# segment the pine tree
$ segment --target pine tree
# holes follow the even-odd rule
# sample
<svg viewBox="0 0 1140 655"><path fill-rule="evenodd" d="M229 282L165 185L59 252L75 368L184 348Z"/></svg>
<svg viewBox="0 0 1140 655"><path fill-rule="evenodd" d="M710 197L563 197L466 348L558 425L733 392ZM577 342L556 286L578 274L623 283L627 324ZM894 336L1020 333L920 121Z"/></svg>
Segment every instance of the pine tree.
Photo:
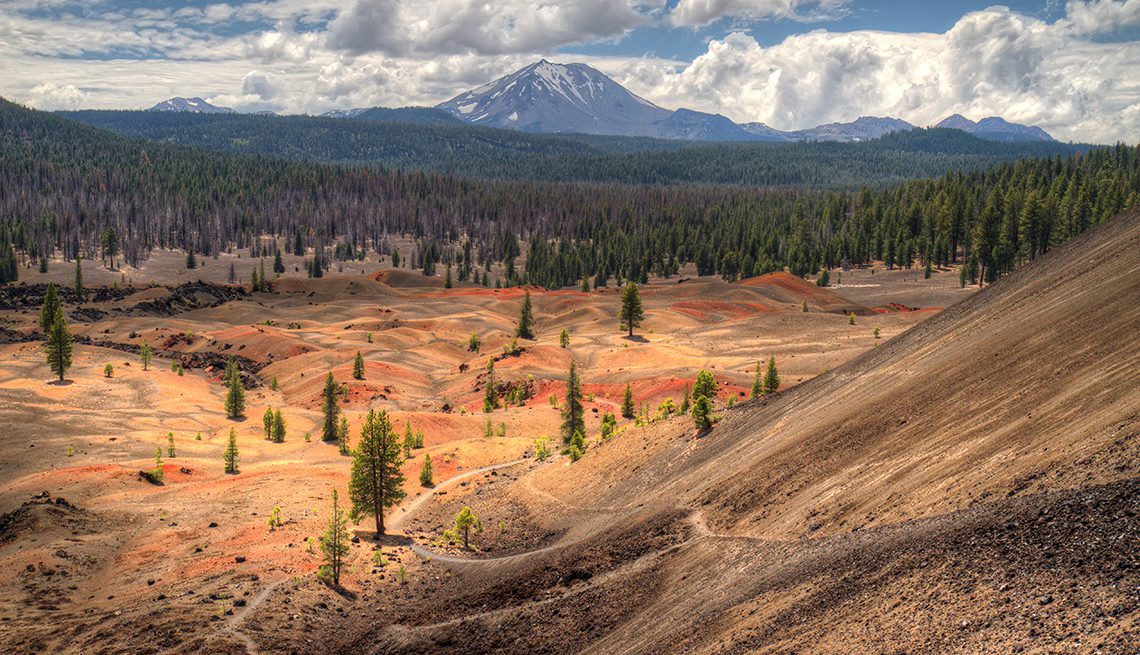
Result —
<svg viewBox="0 0 1140 655"><path fill-rule="evenodd" d="M143 370L147 371L153 356L153 351L146 339L140 349L140 360L143 366Z"/></svg>
<svg viewBox="0 0 1140 655"><path fill-rule="evenodd" d="M405 459L411 459L411 452L416 446L416 440L410 423L410 419L406 419L404 435L402 445Z"/></svg>
<svg viewBox="0 0 1140 655"><path fill-rule="evenodd" d="M73 343L71 335L62 310L57 308L50 327L47 333L47 338L45 344L45 352L46 360L52 372L57 374L60 382L64 381L64 374L71 365L72 361Z"/></svg>
<svg viewBox="0 0 1140 655"><path fill-rule="evenodd" d="M328 525L320 540L320 548L325 562L320 571L321 577L331 581L333 585L339 586L341 573L350 549L350 534L347 514L339 505L339 493L333 489L333 506Z"/></svg>
<svg viewBox="0 0 1140 655"><path fill-rule="evenodd" d="M712 409L710 401L705 395L695 396L691 413L695 425L698 430L706 430L712 427L711 413Z"/></svg>
<svg viewBox="0 0 1140 655"><path fill-rule="evenodd" d="M529 291L525 291L516 328L515 336L521 338L534 339L534 321L532 313L532 303Z"/></svg>
<svg viewBox="0 0 1140 655"><path fill-rule="evenodd" d="M275 443L284 443L286 432L285 422L280 409L279 409L274 412L272 436Z"/></svg>
<svg viewBox="0 0 1140 655"><path fill-rule="evenodd" d="M167 456L172 458L176 457L176 450L174 436L173 432L168 432L167 439Z"/></svg>
<svg viewBox="0 0 1140 655"><path fill-rule="evenodd" d="M764 393L775 393L778 389L780 384L780 380L778 375L774 356L771 356L768 362L764 380Z"/></svg>
<svg viewBox="0 0 1140 655"><path fill-rule="evenodd" d="M640 326L641 321L644 317L642 304L637 286L633 281L629 281L626 285L623 291L621 301L621 308L619 314L619 323L623 329L628 329L628 336L632 338L634 328Z"/></svg>
<svg viewBox="0 0 1140 655"><path fill-rule="evenodd" d="M228 418L233 419L244 418L245 398L244 389L240 375L235 373L230 378L225 404L225 408Z"/></svg>
<svg viewBox="0 0 1140 655"><path fill-rule="evenodd" d="M196 257L192 248L188 250L186 261L186 268L192 270L197 267Z"/></svg>
<svg viewBox="0 0 1140 655"><path fill-rule="evenodd" d="M691 391L689 386L686 382L684 389L682 402L678 411L681 414L687 414L690 410Z"/></svg>
<svg viewBox="0 0 1140 655"><path fill-rule="evenodd" d="M264 258L260 258L259 263L258 291L264 292L268 290L268 282L266 277L265 264Z"/></svg>
<svg viewBox="0 0 1140 655"><path fill-rule="evenodd" d="M348 443L348 439L349 427L347 417L341 415L337 431L337 440L339 452L342 455L349 455L351 452Z"/></svg>
<svg viewBox="0 0 1140 655"><path fill-rule="evenodd" d="M285 272L285 268L280 250L278 249L275 253L273 267L273 271L277 274L281 274Z"/></svg>
<svg viewBox="0 0 1140 655"><path fill-rule="evenodd" d="M463 535L463 540L464 548L469 548L469 533L473 528L477 533L482 529L480 520L473 513L470 507L464 506L460 512L456 516L454 527L455 532Z"/></svg>
<svg viewBox="0 0 1140 655"><path fill-rule="evenodd" d="M494 431L492 419L488 418L485 424L483 438L489 439L493 437Z"/></svg>
<svg viewBox="0 0 1140 655"><path fill-rule="evenodd" d="M336 440L336 434L339 412L338 400L339 392L338 386L335 381L333 374L329 372L326 377L325 384L322 393L322 411L324 416L322 438L326 442Z"/></svg>
<svg viewBox="0 0 1140 655"><path fill-rule="evenodd" d="M630 383L627 383L625 390L621 407L621 417L628 419L632 419L635 414L635 407Z"/></svg>
<svg viewBox="0 0 1140 655"><path fill-rule="evenodd" d="M398 438L391 426L387 413L382 411L378 415L374 410L369 412L364 424L354 458L349 489L354 516L371 515L375 517L377 536L384 535L383 510L396 505L404 498L403 477L400 467L403 460Z"/></svg>
<svg viewBox="0 0 1140 655"><path fill-rule="evenodd" d="M164 470L162 453L163 453L161 445L156 445L155 456L155 466L152 470L152 475L154 479L160 482L164 480Z"/></svg>
<svg viewBox="0 0 1140 655"><path fill-rule="evenodd" d="M62 307L57 288L54 283L49 283L46 290L40 316L40 322L41 330L45 336L49 332L54 320L56 313L62 310Z"/></svg>
<svg viewBox="0 0 1140 655"><path fill-rule="evenodd" d="M453 288L452 273L452 267L449 263L446 268L446 272L445 276L444 287L447 289Z"/></svg>
<svg viewBox="0 0 1140 655"><path fill-rule="evenodd" d="M357 351L354 362L353 369L353 377L357 380L364 380L364 360L360 351Z"/></svg>
<svg viewBox="0 0 1140 655"><path fill-rule="evenodd" d="M711 400L715 399L717 395L716 382L711 372L706 369L702 369L698 374L692 389L692 397L695 401L698 397L703 396Z"/></svg>
<svg viewBox="0 0 1140 655"><path fill-rule="evenodd" d="M585 429L584 414L584 408L582 402L582 389L575 363L572 359L568 375L566 399L562 412L562 438L564 443L569 443L574 434L579 431L584 433Z"/></svg>
<svg viewBox="0 0 1140 655"><path fill-rule="evenodd" d="M238 465L238 452L237 439L235 430L231 427L228 437L228 442L223 456L225 473L230 474L235 474L239 472Z"/></svg>
<svg viewBox="0 0 1140 655"><path fill-rule="evenodd" d="M760 361L756 363L755 375L751 390L751 398L756 398L764 392L763 381Z"/></svg>
<svg viewBox="0 0 1140 655"><path fill-rule="evenodd" d="M487 366L487 373L485 387L485 395L483 405L483 411L489 414L500 407L494 371L494 358L489 358Z"/></svg>
<svg viewBox="0 0 1140 655"><path fill-rule="evenodd" d="M275 415L273 409L268 406L263 414L263 426L264 436L266 440L273 440L274 419Z"/></svg>
<svg viewBox="0 0 1140 655"><path fill-rule="evenodd" d="M569 347L570 343L570 335L567 329L563 329L560 334L559 341L561 347L565 349Z"/></svg>
<svg viewBox="0 0 1140 655"><path fill-rule="evenodd" d="M424 460L419 476L419 479L421 486L428 487L433 484L433 478L432 461L430 455L425 453Z"/></svg>
<svg viewBox="0 0 1140 655"><path fill-rule="evenodd" d="M237 283L237 276L235 266L233 262L231 262L227 278L227 284L233 285Z"/></svg>

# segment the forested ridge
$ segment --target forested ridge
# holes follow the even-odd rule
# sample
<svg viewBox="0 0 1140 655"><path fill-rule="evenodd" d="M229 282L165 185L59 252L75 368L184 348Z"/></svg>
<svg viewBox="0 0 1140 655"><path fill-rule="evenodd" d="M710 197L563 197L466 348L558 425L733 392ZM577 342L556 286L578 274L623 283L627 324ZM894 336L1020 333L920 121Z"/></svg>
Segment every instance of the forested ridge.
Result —
<svg viewBox="0 0 1140 655"><path fill-rule="evenodd" d="M19 261L34 262L50 252L99 259L110 245L129 263L138 264L155 248L182 248L207 256L232 247L249 248L254 256L272 255L276 247L313 254L318 272L331 260L361 256L368 248L391 254L391 236L408 234L418 240L414 252L401 252L403 260L432 273L441 265L454 265L462 282L493 261L506 263L505 284L530 283L553 287L673 275L681 264L694 262L700 272L734 279L786 267L800 275L843 263L857 265L876 259L895 265L965 261L967 276L984 275L989 280L1135 203L1140 191L1140 147L1119 145L1071 155L1019 160L989 169L854 191L829 191L803 187L759 188L719 185L636 185L473 180L432 173L320 164L260 156L242 156L136 140L0 101L0 247L0 282L16 277ZM529 244L519 266L520 242Z"/></svg>
<svg viewBox="0 0 1140 655"><path fill-rule="evenodd" d="M1020 158L1065 155L1087 150L1089 146L1054 143L1001 143L983 140L957 130L914 130L860 143L709 143L645 138L539 134L458 124L419 124L392 122L407 114L370 110L360 118L344 119L302 116L269 116L128 111L85 111L61 113L65 117L128 136L240 154L265 155L301 160L429 171L477 178L537 181L574 181L633 184L734 184L756 186L806 186L835 189L885 185L957 171L979 170Z"/></svg>

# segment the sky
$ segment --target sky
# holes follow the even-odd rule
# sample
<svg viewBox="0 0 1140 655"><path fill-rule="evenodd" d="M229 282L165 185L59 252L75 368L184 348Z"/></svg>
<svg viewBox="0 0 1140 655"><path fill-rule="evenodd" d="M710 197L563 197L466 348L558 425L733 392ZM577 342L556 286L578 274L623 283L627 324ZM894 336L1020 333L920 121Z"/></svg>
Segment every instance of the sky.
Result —
<svg viewBox="0 0 1140 655"><path fill-rule="evenodd" d="M1140 0L1011 1L1003 6L970 0L574 0L274 0L172 3L161 0L0 0L0 96L41 109L145 108L172 96L197 96L237 110L316 114L333 109L378 106L433 105L538 60L588 63L655 104L720 113L738 122L760 121L779 129L797 129L866 115L899 117L922 127L955 112L975 120L994 115L1044 128L1061 141L1140 143Z"/></svg>

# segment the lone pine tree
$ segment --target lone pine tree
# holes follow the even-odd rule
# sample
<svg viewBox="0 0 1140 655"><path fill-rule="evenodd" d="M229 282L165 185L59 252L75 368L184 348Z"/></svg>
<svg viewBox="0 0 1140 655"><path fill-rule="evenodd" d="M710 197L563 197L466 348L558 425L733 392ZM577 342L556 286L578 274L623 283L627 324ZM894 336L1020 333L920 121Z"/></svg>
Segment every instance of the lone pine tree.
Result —
<svg viewBox="0 0 1140 655"><path fill-rule="evenodd" d="M774 356L770 356L767 366L764 381L764 393L774 393L779 390L780 381L775 362Z"/></svg>
<svg viewBox="0 0 1140 655"><path fill-rule="evenodd" d="M143 370L147 371L153 356L153 351L146 339L140 349L140 360L143 366Z"/></svg>
<svg viewBox="0 0 1140 655"><path fill-rule="evenodd" d="M336 433L339 413L338 399L339 389L331 371L326 376L325 384L322 393L322 411L324 416L322 437L323 441L334 441L337 437Z"/></svg>
<svg viewBox="0 0 1140 655"><path fill-rule="evenodd" d="M354 516L372 515L375 519L377 536L384 534L383 510L398 504L404 497L403 483L404 479L400 467L403 461L400 443L386 412L370 410L363 427L352 465L349 490Z"/></svg>
<svg viewBox="0 0 1140 655"><path fill-rule="evenodd" d="M364 360L360 351L357 351L354 361L353 368L353 377L357 380L364 380Z"/></svg>
<svg viewBox="0 0 1140 655"><path fill-rule="evenodd" d="M760 362L758 360L756 364L754 380L751 389L751 398L756 398L764 392L762 369Z"/></svg>
<svg viewBox="0 0 1140 655"><path fill-rule="evenodd" d="M485 385L485 395L483 405L483 412L489 413L500 407L494 370L494 357L488 359L487 369L487 373Z"/></svg>
<svg viewBox="0 0 1140 655"><path fill-rule="evenodd" d="M716 382L711 372L706 369L702 369L698 374L692 389L692 397L694 401L699 397L703 396L710 400L715 399L717 394L716 387Z"/></svg>
<svg viewBox="0 0 1140 655"><path fill-rule="evenodd" d="M644 315L642 304L637 286L633 281L629 281L623 290L621 301L621 308L619 314L619 322L623 329L628 329L628 336L632 337L634 328L639 327Z"/></svg>
<svg viewBox="0 0 1140 655"><path fill-rule="evenodd" d="M532 311L532 303L529 291L525 291L515 332L516 337L521 338L534 339L534 321Z"/></svg>
<svg viewBox="0 0 1140 655"><path fill-rule="evenodd" d="M73 341L62 310L57 308L48 331L45 346L45 354L46 360L52 372L58 376L59 381L63 382L65 373L72 363Z"/></svg>
<svg viewBox="0 0 1140 655"><path fill-rule="evenodd" d="M280 409L274 411L272 433L272 440L276 443L283 443L285 439L286 428L284 419Z"/></svg>
<svg viewBox="0 0 1140 655"><path fill-rule="evenodd" d="M233 419L244 418L245 400L244 388L239 374L236 373L230 377L225 404L225 408L228 418Z"/></svg>
<svg viewBox="0 0 1140 655"><path fill-rule="evenodd" d="M263 429L265 440L273 440L274 416L274 410L268 406L263 414Z"/></svg>
<svg viewBox="0 0 1140 655"><path fill-rule="evenodd" d="M630 383L627 383L625 390L621 407L621 414L623 418L632 419L635 414L635 407Z"/></svg>
<svg viewBox="0 0 1140 655"><path fill-rule="evenodd" d="M339 586L341 573L348 555L350 546L350 538L347 512L340 507L338 493L334 488L333 495L332 510L327 527L321 538L320 548L324 562L320 572L322 577L331 581L333 585Z"/></svg>
<svg viewBox="0 0 1140 655"><path fill-rule="evenodd" d="M235 474L239 472L238 467L238 452L237 439L235 430L231 427L229 432L227 446L223 454L224 468L225 473L230 474Z"/></svg>
<svg viewBox="0 0 1140 655"><path fill-rule="evenodd" d="M562 412L562 423L561 428L563 444L569 443L576 432L585 432L584 409L582 402L582 389L575 362L571 360L567 383L566 400Z"/></svg>
<svg viewBox="0 0 1140 655"><path fill-rule="evenodd" d="M427 487L433 485L433 477L432 462L430 454L425 453L424 459L419 476L419 481L422 486Z"/></svg>
<svg viewBox="0 0 1140 655"><path fill-rule="evenodd" d="M469 548L469 538L470 532L473 528L478 533L482 528L481 522L468 506L464 506L455 518L454 529L457 534L462 534L464 548Z"/></svg>

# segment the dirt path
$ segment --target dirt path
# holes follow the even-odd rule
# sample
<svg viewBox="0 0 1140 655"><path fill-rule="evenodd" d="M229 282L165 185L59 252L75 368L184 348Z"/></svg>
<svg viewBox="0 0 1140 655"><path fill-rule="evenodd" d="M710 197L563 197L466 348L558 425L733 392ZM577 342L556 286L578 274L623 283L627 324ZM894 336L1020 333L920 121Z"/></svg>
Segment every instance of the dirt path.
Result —
<svg viewBox="0 0 1140 655"><path fill-rule="evenodd" d="M240 640L245 645L247 654L254 655L260 652L256 643L250 636L241 630L241 626L247 617L265 602L274 590L281 586L285 581L281 580L266 586L253 597L240 612L236 612L225 625L225 632Z"/></svg>
<svg viewBox="0 0 1140 655"><path fill-rule="evenodd" d="M426 492L415 497L400 507L400 512L388 520L388 527L394 531L400 529L404 522L430 499L435 494L451 487L458 483L480 474L533 461L529 458L521 458L512 461L481 467L450 478L436 485Z"/></svg>

